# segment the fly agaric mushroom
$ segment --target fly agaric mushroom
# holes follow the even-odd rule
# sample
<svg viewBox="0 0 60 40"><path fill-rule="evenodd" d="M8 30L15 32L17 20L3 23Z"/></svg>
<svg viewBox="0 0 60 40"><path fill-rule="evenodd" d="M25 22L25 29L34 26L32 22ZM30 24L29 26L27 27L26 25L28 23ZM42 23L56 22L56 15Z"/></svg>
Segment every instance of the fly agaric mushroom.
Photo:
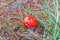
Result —
<svg viewBox="0 0 60 40"><path fill-rule="evenodd" d="M37 19L32 15L30 15L25 18L23 24L24 22L24 27L27 28L28 28L28 32L32 33L33 31L34 33L34 28L37 27L38 22Z"/></svg>

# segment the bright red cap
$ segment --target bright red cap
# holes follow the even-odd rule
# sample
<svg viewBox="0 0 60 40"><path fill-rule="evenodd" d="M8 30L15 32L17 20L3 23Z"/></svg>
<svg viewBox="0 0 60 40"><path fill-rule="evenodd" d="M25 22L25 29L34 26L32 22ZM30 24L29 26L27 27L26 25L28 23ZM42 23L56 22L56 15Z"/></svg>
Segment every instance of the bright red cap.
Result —
<svg viewBox="0 0 60 40"><path fill-rule="evenodd" d="M24 27L27 28L35 28L37 26L38 22L34 16L32 15L27 16L24 20Z"/></svg>

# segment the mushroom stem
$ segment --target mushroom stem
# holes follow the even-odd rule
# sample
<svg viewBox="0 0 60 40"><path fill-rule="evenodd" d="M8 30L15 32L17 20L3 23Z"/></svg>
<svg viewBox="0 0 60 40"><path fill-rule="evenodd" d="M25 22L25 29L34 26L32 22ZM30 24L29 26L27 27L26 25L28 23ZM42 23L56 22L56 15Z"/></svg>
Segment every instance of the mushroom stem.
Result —
<svg viewBox="0 0 60 40"><path fill-rule="evenodd" d="M35 28L28 28L28 32L31 34L32 32L33 34L35 30L33 29Z"/></svg>
<svg viewBox="0 0 60 40"><path fill-rule="evenodd" d="M35 33L34 34L35 30L34 28L29 28L28 30L29 34L35 36L37 38L39 38L39 35Z"/></svg>

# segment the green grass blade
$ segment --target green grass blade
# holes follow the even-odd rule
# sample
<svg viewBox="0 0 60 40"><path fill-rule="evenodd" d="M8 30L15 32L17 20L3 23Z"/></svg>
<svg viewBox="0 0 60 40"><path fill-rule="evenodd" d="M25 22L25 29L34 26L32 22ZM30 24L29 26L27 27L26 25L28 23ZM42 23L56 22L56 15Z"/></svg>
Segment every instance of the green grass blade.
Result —
<svg viewBox="0 0 60 40"><path fill-rule="evenodd" d="M45 0L45 4L48 6L47 11L49 21L53 28L53 30L55 26L54 23L51 13L49 9L49 6L47 0Z"/></svg>

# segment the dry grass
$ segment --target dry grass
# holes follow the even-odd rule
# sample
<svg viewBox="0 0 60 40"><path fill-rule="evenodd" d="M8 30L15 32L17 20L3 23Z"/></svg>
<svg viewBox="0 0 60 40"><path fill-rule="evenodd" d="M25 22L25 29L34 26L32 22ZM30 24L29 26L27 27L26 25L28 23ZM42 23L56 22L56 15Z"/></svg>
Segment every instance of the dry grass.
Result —
<svg viewBox="0 0 60 40"><path fill-rule="evenodd" d="M43 32L44 32L44 27L41 24L38 24L37 28L36 27L35 34L37 34L37 36L35 36L28 33L28 32L26 28L24 28L23 21L26 16L30 15L31 13L29 13L25 11L24 10L16 6L13 7L14 6L11 7L7 5L12 5L13 3L16 2L17 0L12 0L10 1L10 0L8 1L7 0L0 0L0 2L1 4L0 4L0 36L1 36L2 40L42 40L43 37L44 37ZM47 18L48 15L46 14L46 11L45 11L43 13L41 12L41 10L40 10L40 4L43 5L42 7L44 7L44 4L46 4L44 3L44 0L41 1L40 0L26 0L26 2L23 3L22 2L20 4L22 4L31 10L33 10L38 15L39 18L41 18L44 21L49 24L48 20L45 19ZM52 5L51 5L52 3L50 3L53 2L51 0L48 1L49 4L50 5L50 10L51 10L51 12L53 12L53 8L51 8ZM47 35L46 38L48 40L50 39ZM5 3L7 4L5 5ZM15 4L14 4L15 5ZM42 14L41 13L42 13ZM39 35L39 36L38 35ZM37 36L38 36L38 37Z"/></svg>

